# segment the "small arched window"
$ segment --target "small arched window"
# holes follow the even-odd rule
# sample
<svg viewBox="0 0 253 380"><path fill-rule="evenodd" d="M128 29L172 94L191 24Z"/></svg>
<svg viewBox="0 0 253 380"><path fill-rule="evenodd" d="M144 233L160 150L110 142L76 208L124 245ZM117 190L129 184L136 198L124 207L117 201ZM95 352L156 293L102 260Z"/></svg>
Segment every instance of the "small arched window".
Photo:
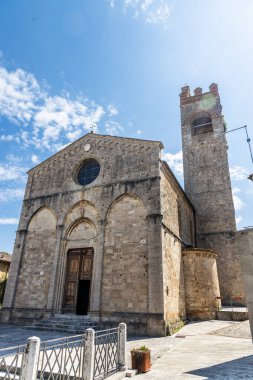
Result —
<svg viewBox="0 0 253 380"><path fill-rule="evenodd" d="M197 115L194 119L192 123L192 127L193 135L196 135L204 133L213 131L212 120L210 116L208 115Z"/></svg>

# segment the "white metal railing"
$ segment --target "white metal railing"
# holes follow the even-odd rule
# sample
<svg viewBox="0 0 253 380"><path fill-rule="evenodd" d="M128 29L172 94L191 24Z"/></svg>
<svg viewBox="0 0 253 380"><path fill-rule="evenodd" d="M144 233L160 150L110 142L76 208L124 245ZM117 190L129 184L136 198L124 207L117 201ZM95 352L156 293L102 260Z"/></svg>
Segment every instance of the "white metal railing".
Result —
<svg viewBox="0 0 253 380"><path fill-rule="evenodd" d="M21 345L19 346L12 347L1 349L0 350L0 379L13 380L20 379L22 366L23 366L23 362L24 354L26 347L26 345Z"/></svg>
<svg viewBox="0 0 253 380"><path fill-rule="evenodd" d="M103 379L117 371L122 371L126 369L126 325L121 322L117 328L95 332L93 329L87 329L84 334L67 337L41 342L39 337L33 337L29 338L26 345L2 349L0 351L0 379L9 380L88 380Z"/></svg>

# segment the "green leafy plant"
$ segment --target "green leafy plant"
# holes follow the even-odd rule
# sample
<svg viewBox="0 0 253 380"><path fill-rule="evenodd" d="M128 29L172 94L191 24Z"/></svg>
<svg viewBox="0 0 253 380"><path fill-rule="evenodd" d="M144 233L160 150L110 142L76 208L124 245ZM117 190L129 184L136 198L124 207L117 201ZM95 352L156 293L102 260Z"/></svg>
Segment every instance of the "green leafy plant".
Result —
<svg viewBox="0 0 253 380"><path fill-rule="evenodd" d="M138 348L134 348L133 351L150 351L150 349L144 345Z"/></svg>

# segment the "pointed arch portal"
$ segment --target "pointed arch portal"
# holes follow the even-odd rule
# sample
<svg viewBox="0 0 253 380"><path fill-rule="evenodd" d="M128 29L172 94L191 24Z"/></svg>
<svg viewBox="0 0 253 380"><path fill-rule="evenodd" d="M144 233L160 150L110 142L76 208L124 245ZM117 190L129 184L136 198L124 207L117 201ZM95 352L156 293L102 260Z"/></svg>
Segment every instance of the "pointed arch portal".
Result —
<svg viewBox="0 0 253 380"><path fill-rule="evenodd" d="M85 315L89 313L93 264L94 248L94 239L96 235L96 231L95 227L91 221L85 218L81 218L73 223L71 227L69 228L67 236L68 244L66 258L66 267L62 311L64 313L68 313L80 315Z"/></svg>
<svg viewBox="0 0 253 380"><path fill-rule="evenodd" d="M89 312L90 297L91 281L92 277L93 259L93 248L85 248L81 249L72 249L68 251L67 256L67 265L64 292L63 308L62 309L63 313L68 313L80 315L85 315Z"/></svg>

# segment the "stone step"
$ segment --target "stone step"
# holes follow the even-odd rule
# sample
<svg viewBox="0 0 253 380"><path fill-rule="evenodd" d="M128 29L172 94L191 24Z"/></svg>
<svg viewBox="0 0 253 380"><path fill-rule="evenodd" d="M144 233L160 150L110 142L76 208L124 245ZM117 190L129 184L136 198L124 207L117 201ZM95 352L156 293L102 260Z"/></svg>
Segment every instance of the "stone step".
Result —
<svg viewBox="0 0 253 380"><path fill-rule="evenodd" d="M66 314L55 314L52 318L71 319L90 319L92 318L88 315L82 315Z"/></svg>
<svg viewBox="0 0 253 380"><path fill-rule="evenodd" d="M83 334L85 330L85 327L84 329L66 328L49 327L47 326L26 326L25 329L30 330L48 331L61 332L65 333L78 334ZM92 327L95 329L97 329L97 326Z"/></svg>
<svg viewBox="0 0 253 380"><path fill-rule="evenodd" d="M41 324L48 325L52 325L67 326L71 324L71 325L78 326L91 326L95 324L94 322L79 322L81 321L75 322L68 322L54 321L48 320L50 321L41 320L43 321L34 322L34 324L40 323Z"/></svg>
<svg viewBox="0 0 253 380"><path fill-rule="evenodd" d="M90 328L97 329L98 327L96 323L88 316L64 315L58 314L54 316L44 320L34 321L32 325L24 327L25 329L32 330L50 331L70 333L77 334L83 334L86 329Z"/></svg>
<svg viewBox="0 0 253 380"><path fill-rule="evenodd" d="M222 307L222 309L216 312L216 316L218 320L237 321L244 321L249 319L248 310L247 308L243 307Z"/></svg>

